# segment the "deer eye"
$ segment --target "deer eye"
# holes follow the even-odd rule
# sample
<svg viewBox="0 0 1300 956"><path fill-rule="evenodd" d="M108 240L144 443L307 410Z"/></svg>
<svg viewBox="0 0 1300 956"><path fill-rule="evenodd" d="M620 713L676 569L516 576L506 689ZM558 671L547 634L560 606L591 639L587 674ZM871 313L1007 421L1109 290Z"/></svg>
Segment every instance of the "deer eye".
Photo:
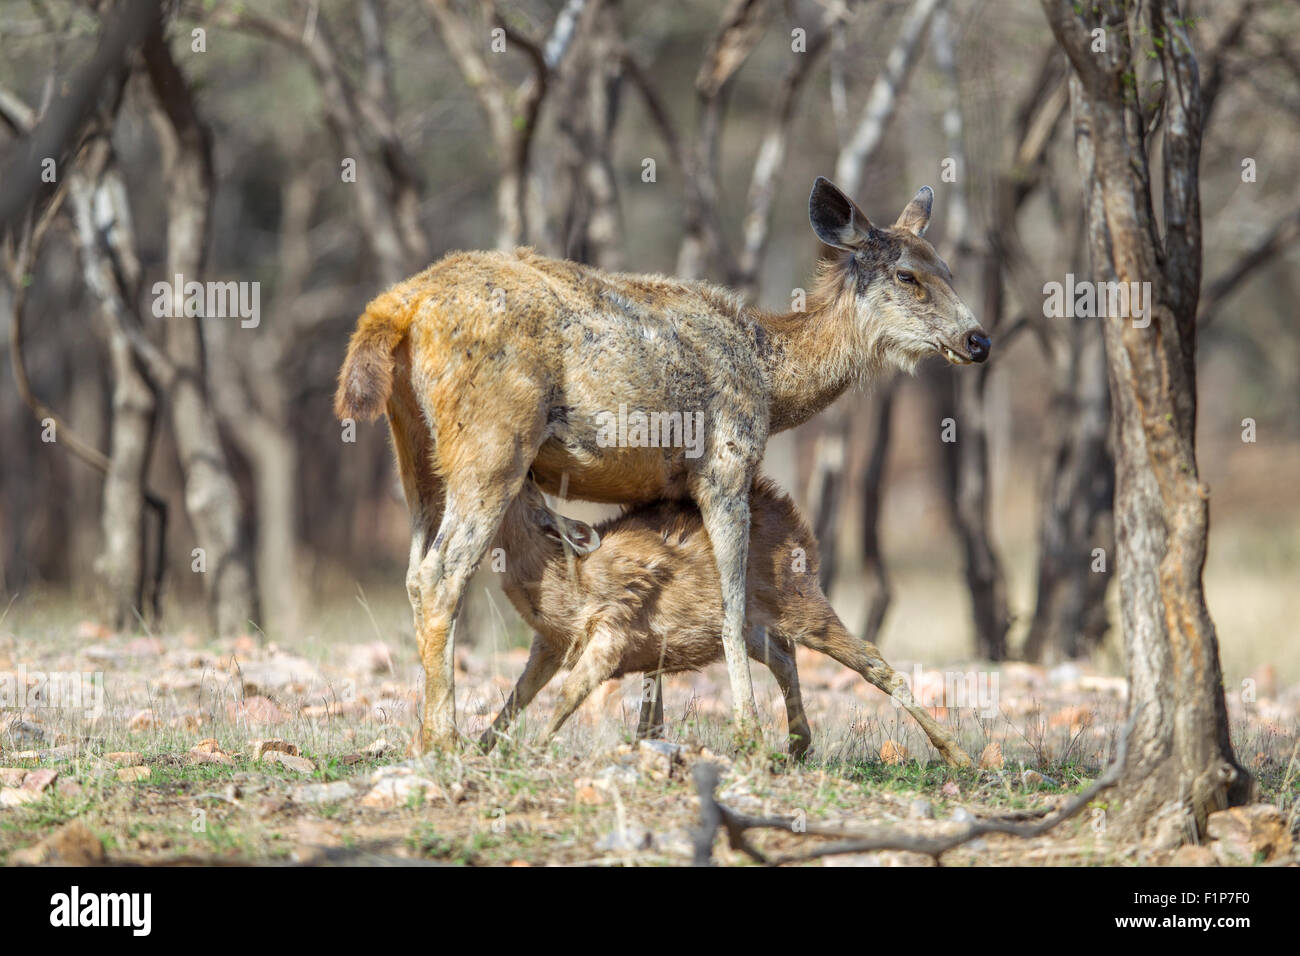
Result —
<svg viewBox="0 0 1300 956"><path fill-rule="evenodd" d="M902 270L898 270L896 273L896 277L901 283L914 285L918 282L912 273Z"/></svg>

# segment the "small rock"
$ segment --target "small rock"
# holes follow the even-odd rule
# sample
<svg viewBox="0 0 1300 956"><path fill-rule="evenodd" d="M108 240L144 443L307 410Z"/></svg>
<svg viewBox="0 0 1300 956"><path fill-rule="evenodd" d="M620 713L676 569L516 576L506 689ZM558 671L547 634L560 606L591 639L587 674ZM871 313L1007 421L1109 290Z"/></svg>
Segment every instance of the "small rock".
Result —
<svg viewBox="0 0 1300 956"><path fill-rule="evenodd" d="M1207 833L1215 841L1211 848L1222 865L1249 865L1257 862L1269 862L1287 857L1291 853L1293 842L1284 816L1275 806L1268 804L1254 804L1211 813L1207 821Z"/></svg>
<svg viewBox="0 0 1300 956"><path fill-rule="evenodd" d="M225 766L233 766L235 762L231 756L219 750L214 751L193 749L185 755L186 762L190 764L213 764Z"/></svg>
<svg viewBox="0 0 1300 956"><path fill-rule="evenodd" d="M647 829L635 824L629 824L620 829L616 828L598 840L594 848L599 851L631 851L651 849L654 845L653 834Z"/></svg>
<svg viewBox="0 0 1300 956"><path fill-rule="evenodd" d="M191 748L191 753L202 752L206 752L210 753L220 751L219 741L215 738L207 738L198 742L195 746Z"/></svg>
<svg viewBox="0 0 1300 956"><path fill-rule="evenodd" d="M593 776L597 785L604 784L613 784L631 787L636 785L639 779L639 772L632 767L618 764L611 764L601 769Z"/></svg>
<svg viewBox="0 0 1300 956"><path fill-rule="evenodd" d="M1217 858L1209 846L1188 844L1179 848L1173 855L1170 861L1170 866L1185 867L1212 867L1218 865Z"/></svg>
<svg viewBox="0 0 1300 956"><path fill-rule="evenodd" d="M328 859L326 848L317 846L304 845L295 848L290 854L290 860L294 863L301 866L317 866L326 863Z"/></svg>
<svg viewBox="0 0 1300 956"><path fill-rule="evenodd" d="M156 729L161 726L152 709L145 709L137 712L130 720L128 724L129 731L134 732L142 732Z"/></svg>
<svg viewBox="0 0 1300 956"><path fill-rule="evenodd" d="M950 799L956 799L960 798L960 789L955 781L950 780L945 782L941 789L941 793L946 797Z"/></svg>
<svg viewBox="0 0 1300 956"><path fill-rule="evenodd" d="M932 867L937 865L932 857L923 854L907 851L878 851L873 853L837 855L824 858L823 865L830 867L854 866L859 867Z"/></svg>
<svg viewBox="0 0 1300 956"><path fill-rule="evenodd" d="M331 783L313 784L305 785L294 788L291 795L292 800L297 803L320 804L334 803L349 799L354 795L351 785L345 781L336 781Z"/></svg>
<svg viewBox="0 0 1300 956"><path fill-rule="evenodd" d="M315 665L305 659L282 653L276 653L263 660L248 660L232 664L232 674L242 680L246 693L252 695L247 700L257 699L257 695L264 695L296 687L305 687L324 682Z"/></svg>
<svg viewBox="0 0 1300 956"><path fill-rule="evenodd" d="M1078 690L1083 676L1081 668L1076 664L1068 662L1051 669L1048 673L1049 684L1062 691L1070 692Z"/></svg>
<svg viewBox="0 0 1300 956"><path fill-rule="evenodd" d="M968 810L963 807L958 807L953 812L950 819L954 822L964 824L974 823L976 818Z"/></svg>
<svg viewBox="0 0 1300 956"><path fill-rule="evenodd" d="M1005 762L1000 744L995 741L990 743L984 748L979 761L979 767L982 769L993 770L1003 769Z"/></svg>
<svg viewBox="0 0 1300 956"><path fill-rule="evenodd" d="M146 766L132 766L119 769L116 773L117 778L124 782L136 782L148 779L150 775L150 769Z"/></svg>
<svg viewBox="0 0 1300 956"><path fill-rule="evenodd" d="M14 807L40 800L42 795L38 792L14 787L2 787L0 791L0 807Z"/></svg>
<svg viewBox="0 0 1300 956"><path fill-rule="evenodd" d="M232 701L227 704L227 714L230 720L248 723L273 725L286 722L289 718L274 702L263 696L250 696L239 702Z"/></svg>
<svg viewBox="0 0 1300 956"><path fill-rule="evenodd" d="M391 775L382 778L361 801L361 806L383 809L390 809L407 805L412 799L422 799L426 804L441 797L441 792L436 783L427 778L413 775Z"/></svg>
<svg viewBox="0 0 1300 956"><path fill-rule="evenodd" d="M891 739L887 739L882 745L880 749L880 758L885 764L894 765L901 764L908 759L908 753L906 749L903 745L897 743Z"/></svg>
<svg viewBox="0 0 1300 956"><path fill-rule="evenodd" d="M300 751L297 746L282 739L272 738L273 739L256 740L251 743L252 759L260 760L266 752L276 751L295 756L299 755Z"/></svg>
<svg viewBox="0 0 1300 956"><path fill-rule="evenodd" d="M140 764L143 760L143 755L138 752L113 752L105 755L103 759L120 766L134 766Z"/></svg>
<svg viewBox="0 0 1300 956"><path fill-rule="evenodd" d="M187 713L178 716L169 721L169 727L189 732L195 732L200 729L202 722L199 715L192 713Z"/></svg>
<svg viewBox="0 0 1300 956"><path fill-rule="evenodd" d="M606 803L606 798L603 792L592 784L589 780L575 781L575 793L574 800L578 805L593 806L598 806Z"/></svg>
<svg viewBox="0 0 1300 956"><path fill-rule="evenodd" d="M4 767L0 769L0 785L16 787L21 784L28 771L23 768L12 768Z"/></svg>
<svg viewBox="0 0 1300 956"><path fill-rule="evenodd" d="M312 761L304 757L275 750L269 750L262 753L261 762L277 764L298 773L310 773L315 771L316 767Z"/></svg>
<svg viewBox="0 0 1300 956"><path fill-rule="evenodd" d="M638 745L638 768L644 773L656 776L666 777L671 776L675 766L680 767L684 762L685 748L680 745L657 739L641 739Z"/></svg>
<svg viewBox="0 0 1300 956"><path fill-rule="evenodd" d="M909 808L909 816L914 819L934 819L935 814L932 804L927 800L918 798L911 801Z"/></svg>
<svg viewBox="0 0 1300 956"><path fill-rule="evenodd" d="M68 866L83 866L101 864L105 861L105 853L102 843L81 820L74 820L59 828L43 840L33 846L17 851L11 855L10 862L19 865L33 865L56 864Z"/></svg>
<svg viewBox="0 0 1300 956"><path fill-rule="evenodd" d="M363 749L362 753L368 756L375 757L381 756L395 749L395 745L389 742L382 736Z"/></svg>
<svg viewBox="0 0 1300 956"><path fill-rule="evenodd" d="M41 793L54 783L60 773L56 770L50 769L39 769L28 772L21 785L23 789L37 793Z"/></svg>
<svg viewBox="0 0 1300 956"><path fill-rule="evenodd" d="M13 716L3 728L3 736L9 740L11 745L28 746L39 745L52 741L53 734L45 728L32 722L23 720Z"/></svg>
<svg viewBox="0 0 1300 956"><path fill-rule="evenodd" d="M1023 786L1036 788L1046 786L1058 786L1057 781L1034 770L1030 769L1025 769L1021 775L1021 781Z"/></svg>
<svg viewBox="0 0 1300 956"><path fill-rule="evenodd" d="M355 645L348 652L346 663L346 668L350 671L354 671L366 674L392 673L393 667L391 652L387 644L378 641L365 644Z"/></svg>

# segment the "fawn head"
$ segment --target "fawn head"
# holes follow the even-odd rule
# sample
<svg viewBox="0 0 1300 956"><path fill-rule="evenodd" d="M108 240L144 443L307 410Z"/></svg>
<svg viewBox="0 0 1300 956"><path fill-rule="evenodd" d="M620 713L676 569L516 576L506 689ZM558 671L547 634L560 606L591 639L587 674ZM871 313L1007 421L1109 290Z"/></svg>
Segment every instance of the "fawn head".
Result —
<svg viewBox="0 0 1300 956"><path fill-rule="evenodd" d="M812 228L822 242L849 254L843 261L846 283L853 283L856 321L880 346L885 357L906 370L928 355L939 354L954 366L986 361L991 347L990 338L952 288L952 274L924 235L930 219L934 191L923 185L891 227L875 227L851 199L830 181L818 176L810 195L809 211Z"/></svg>
<svg viewBox="0 0 1300 956"><path fill-rule="evenodd" d="M584 555L593 552L600 546L601 540L597 531L584 522L558 514L549 507L543 494L530 476L519 493L516 507L522 508L522 516L527 525L536 533L562 546L573 554Z"/></svg>

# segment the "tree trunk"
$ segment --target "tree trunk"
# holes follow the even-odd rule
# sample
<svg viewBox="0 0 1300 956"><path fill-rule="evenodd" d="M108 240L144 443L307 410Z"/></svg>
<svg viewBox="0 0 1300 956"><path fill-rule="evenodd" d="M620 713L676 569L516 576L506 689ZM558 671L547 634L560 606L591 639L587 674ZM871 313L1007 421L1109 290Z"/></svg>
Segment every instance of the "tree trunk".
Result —
<svg viewBox="0 0 1300 956"><path fill-rule="evenodd" d="M862 578L864 594L863 626L860 633L864 640L876 644L892 597L892 588L879 539L879 520L884 474L892 433L892 419L896 382L892 380L872 395L874 410L874 431L862 485Z"/></svg>
<svg viewBox="0 0 1300 956"><path fill-rule="evenodd" d="M201 317L185 317L183 288L173 288L173 318L167 319L165 351L173 366L168 395L174 435L184 479L186 508L197 536L194 547L203 549L206 568L204 582L216 628L222 635L244 632L257 617L252 568L241 525L242 510L237 487L231 474L208 393ZM195 111L188 83L171 56L160 26L145 43L144 58L158 107L152 115L163 153L167 211L167 275L170 280L198 281L204 269L212 175L210 137Z"/></svg>
<svg viewBox="0 0 1300 956"><path fill-rule="evenodd" d="M161 575L165 557L161 545L153 559L158 573L148 577L149 557L146 509L150 499L146 479L157 419L157 387L145 374L120 323L135 320L126 301L138 286L140 268L134 249L134 235L124 185L112 161L111 145L103 138L89 146L85 171L73 173L70 188L71 206L87 287L98 300L111 364L113 388L109 454L104 465L101 524L104 546L94 562L103 597L105 616L114 631L133 627L139 614L153 620L159 613ZM165 532L165 506L156 501L160 536Z"/></svg>
<svg viewBox="0 0 1300 956"><path fill-rule="evenodd" d="M1071 319L1069 348L1062 357L1062 385L1054 399L1050 419L1057 427L1044 490L1039 530L1039 557L1036 605L1024 651L1025 659L1050 662L1085 656L1097 648L1109 627L1105 598L1114 559L1112 508L1114 469L1108 442L1110 407L1103 335L1094 318Z"/></svg>
<svg viewBox="0 0 1300 956"><path fill-rule="evenodd" d="M1201 273L1201 236L1198 171L1202 124L1198 69L1182 15L1174 0L1155 0L1146 6L1150 37L1156 38L1162 83L1163 231L1155 218L1146 139L1148 116L1130 79L1134 74L1133 36L1139 32L1138 13L1123 7L1077 11L1071 0L1042 0L1047 17L1074 70L1070 89L1095 280L1146 283L1146 310L1103 317L1116 449L1115 513L1122 621L1130 684L1129 707L1135 723L1128 758L1115 792L1115 828L1168 848L1204 833L1209 813L1251 799L1254 780L1237 762L1231 745L1216 633L1205 602L1202 579L1208 532L1208 489L1199 480L1195 452L1196 398L1196 315ZM1111 49L1101 58L1090 52L1092 29L1105 29Z"/></svg>
<svg viewBox="0 0 1300 956"><path fill-rule="evenodd" d="M956 375L946 366L930 377L936 400L939 420L952 419L956 429L955 441L942 443L943 474L950 517L963 549L965 580L970 597L975 652L982 658L992 661L1004 660L1007 655L1006 637L1009 624L1009 612L1002 568L993 544L989 515L989 470L984 367L963 370Z"/></svg>

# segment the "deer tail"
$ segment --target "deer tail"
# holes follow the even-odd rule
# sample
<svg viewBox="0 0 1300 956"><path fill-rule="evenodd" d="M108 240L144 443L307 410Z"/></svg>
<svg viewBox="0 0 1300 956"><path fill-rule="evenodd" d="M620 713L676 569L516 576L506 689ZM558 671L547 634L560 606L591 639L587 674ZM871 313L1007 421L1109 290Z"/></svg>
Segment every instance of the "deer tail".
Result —
<svg viewBox="0 0 1300 956"><path fill-rule="evenodd" d="M336 415L339 419L371 420L383 413L393 386L394 352L408 332L414 316L414 308L395 293L386 293L371 301L362 315L350 340L345 360L340 371L334 406Z"/></svg>

